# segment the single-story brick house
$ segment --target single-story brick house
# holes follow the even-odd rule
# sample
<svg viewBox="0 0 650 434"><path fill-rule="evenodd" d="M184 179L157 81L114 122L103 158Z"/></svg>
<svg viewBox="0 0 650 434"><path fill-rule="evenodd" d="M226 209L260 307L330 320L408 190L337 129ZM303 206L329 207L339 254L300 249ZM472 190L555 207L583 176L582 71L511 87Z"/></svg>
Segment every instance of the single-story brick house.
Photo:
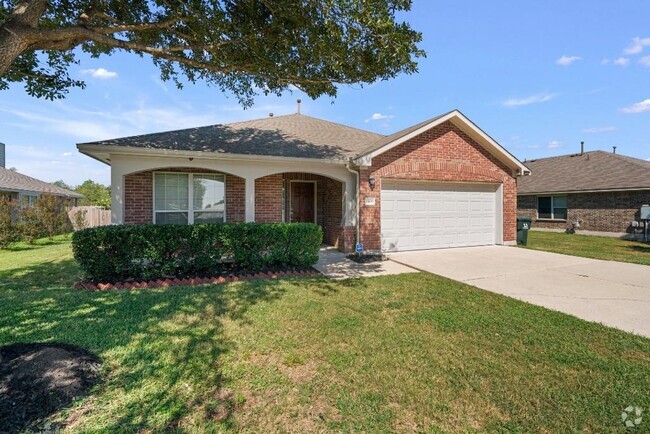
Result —
<svg viewBox="0 0 650 434"><path fill-rule="evenodd" d="M21 208L32 206L40 195L50 195L62 197L69 201L70 205L76 205L78 199L83 198L83 195L74 192L20 173L14 170L5 168L5 145L0 142L0 196L8 197L9 199L17 201Z"/></svg>
<svg viewBox="0 0 650 434"><path fill-rule="evenodd" d="M524 162L532 171L532 175L518 179L518 213L533 218L533 228L564 230L574 222L579 222L581 231L628 233L632 231L632 222L639 220L639 213L641 205L650 203L650 162L639 159L603 151L591 151L577 154L531 160Z"/></svg>
<svg viewBox="0 0 650 434"><path fill-rule="evenodd" d="M516 178L529 172L525 166L460 112L455 110L387 136L299 114L108 140L78 145L79 151L112 166L112 222L116 224L227 222L249 221L266 222L315 222L323 228L324 242L350 252L359 241L366 251L391 251L494 244L514 244L516 235Z"/></svg>

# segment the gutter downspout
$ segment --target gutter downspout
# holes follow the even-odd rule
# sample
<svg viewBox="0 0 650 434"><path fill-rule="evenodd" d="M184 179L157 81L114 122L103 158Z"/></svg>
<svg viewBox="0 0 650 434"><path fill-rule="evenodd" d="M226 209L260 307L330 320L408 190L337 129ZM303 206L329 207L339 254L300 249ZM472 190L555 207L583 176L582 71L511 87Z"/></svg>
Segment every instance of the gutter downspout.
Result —
<svg viewBox="0 0 650 434"><path fill-rule="evenodd" d="M355 174L356 182L356 197L357 203L355 208L356 212L356 244L360 243L360 176L359 172L350 168L350 163L348 162L345 167L350 172Z"/></svg>

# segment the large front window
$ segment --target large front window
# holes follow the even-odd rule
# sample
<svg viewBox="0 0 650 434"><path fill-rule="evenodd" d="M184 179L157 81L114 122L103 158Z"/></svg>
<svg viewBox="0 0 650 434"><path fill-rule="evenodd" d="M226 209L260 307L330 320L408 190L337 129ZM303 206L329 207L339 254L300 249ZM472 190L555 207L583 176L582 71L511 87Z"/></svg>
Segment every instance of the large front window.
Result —
<svg viewBox="0 0 650 434"><path fill-rule="evenodd" d="M567 220L567 196L546 196L544 197L538 197L537 202L538 219Z"/></svg>
<svg viewBox="0 0 650 434"><path fill-rule="evenodd" d="M156 172L154 182L154 222L158 224L187 224L225 222L225 179L223 175Z"/></svg>

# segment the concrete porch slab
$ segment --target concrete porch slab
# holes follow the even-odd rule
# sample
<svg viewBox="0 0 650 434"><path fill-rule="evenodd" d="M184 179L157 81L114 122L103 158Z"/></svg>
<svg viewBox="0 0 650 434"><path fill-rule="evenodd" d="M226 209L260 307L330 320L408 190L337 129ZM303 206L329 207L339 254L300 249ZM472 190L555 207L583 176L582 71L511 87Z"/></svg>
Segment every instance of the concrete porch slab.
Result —
<svg viewBox="0 0 650 434"><path fill-rule="evenodd" d="M408 273L414 273L419 271L409 267L390 260L363 264L357 263L347 258L347 255L330 246L326 246L321 248L318 261L313 267L327 277L333 279L340 279L370 277Z"/></svg>

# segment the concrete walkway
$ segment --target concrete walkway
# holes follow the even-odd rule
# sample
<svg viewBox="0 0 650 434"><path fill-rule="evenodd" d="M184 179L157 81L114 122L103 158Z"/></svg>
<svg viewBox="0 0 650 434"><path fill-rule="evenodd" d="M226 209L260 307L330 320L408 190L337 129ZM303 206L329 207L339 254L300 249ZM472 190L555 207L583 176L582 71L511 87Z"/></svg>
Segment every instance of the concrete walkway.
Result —
<svg viewBox="0 0 650 434"><path fill-rule="evenodd" d="M347 258L345 254L332 247L327 246L320 249L319 260L313 267L327 277L334 279L341 279L379 276L417 272L419 271L409 267L389 260L385 261L362 264L354 262Z"/></svg>
<svg viewBox="0 0 650 434"><path fill-rule="evenodd" d="M393 260L406 265L528 302L573 315L586 320L600 323L645 336L650 338L650 266L598 260L511 247L490 246L395 253L388 256Z"/></svg>

